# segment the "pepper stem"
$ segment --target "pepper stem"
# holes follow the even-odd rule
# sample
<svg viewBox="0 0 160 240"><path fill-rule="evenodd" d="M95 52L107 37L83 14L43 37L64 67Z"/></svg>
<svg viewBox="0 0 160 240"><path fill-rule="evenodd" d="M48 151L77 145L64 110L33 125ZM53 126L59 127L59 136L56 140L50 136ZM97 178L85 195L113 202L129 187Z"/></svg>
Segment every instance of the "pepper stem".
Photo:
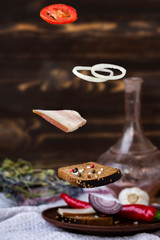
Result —
<svg viewBox="0 0 160 240"><path fill-rule="evenodd" d="M158 209L155 213L154 220L156 221L160 221L160 211Z"/></svg>

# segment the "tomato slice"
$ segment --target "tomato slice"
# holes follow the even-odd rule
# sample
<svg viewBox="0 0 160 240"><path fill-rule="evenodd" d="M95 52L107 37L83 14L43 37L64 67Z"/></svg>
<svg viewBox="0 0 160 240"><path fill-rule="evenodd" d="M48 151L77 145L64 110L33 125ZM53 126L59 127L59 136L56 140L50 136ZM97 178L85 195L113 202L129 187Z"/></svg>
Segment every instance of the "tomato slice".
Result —
<svg viewBox="0 0 160 240"><path fill-rule="evenodd" d="M40 17L47 22L53 24L65 24L73 22L77 19L77 13L75 9L67 5L63 4L55 4L48 6L44 8L40 11Z"/></svg>

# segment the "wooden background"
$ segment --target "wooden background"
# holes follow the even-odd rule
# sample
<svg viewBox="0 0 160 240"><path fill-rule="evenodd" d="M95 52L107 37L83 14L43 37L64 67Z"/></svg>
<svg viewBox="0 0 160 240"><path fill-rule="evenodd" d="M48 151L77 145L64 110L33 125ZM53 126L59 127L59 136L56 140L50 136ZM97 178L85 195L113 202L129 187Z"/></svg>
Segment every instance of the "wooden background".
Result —
<svg viewBox="0 0 160 240"><path fill-rule="evenodd" d="M56 167L68 164L90 161L96 161L99 156L114 143L120 135L124 121L124 88L122 80L98 84L88 83L77 78L72 73L73 67L77 65L91 65L99 63L112 63L120 65L127 69L127 76L139 76L144 78L142 97L142 123L146 134L156 146L160 147L160 0L136 0L132 1L120 0L65 0L61 2L72 6L78 11L78 19L75 23L64 25L51 25L43 21L39 16L40 9L56 2L43 0L11 0L1 2L0 41L0 159L7 157L16 159L20 157L33 162L37 167ZM88 122L84 127L70 134L66 134L31 112L33 108L46 109L71 109L79 111Z"/></svg>

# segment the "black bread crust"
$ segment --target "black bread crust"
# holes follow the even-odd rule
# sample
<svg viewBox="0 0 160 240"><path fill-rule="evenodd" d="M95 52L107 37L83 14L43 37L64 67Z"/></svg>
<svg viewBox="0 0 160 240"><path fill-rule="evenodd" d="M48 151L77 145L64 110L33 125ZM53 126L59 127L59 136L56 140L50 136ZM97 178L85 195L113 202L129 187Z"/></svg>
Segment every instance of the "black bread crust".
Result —
<svg viewBox="0 0 160 240"><path fill-rule="evenodd" d="M121 178L121 173L119 170L118 172L109 176L97 179L89 180L81 180L81 182L79 183L77 183L77 187L84 188L91 188L107 185L113 183L117 181Z"/></svg>

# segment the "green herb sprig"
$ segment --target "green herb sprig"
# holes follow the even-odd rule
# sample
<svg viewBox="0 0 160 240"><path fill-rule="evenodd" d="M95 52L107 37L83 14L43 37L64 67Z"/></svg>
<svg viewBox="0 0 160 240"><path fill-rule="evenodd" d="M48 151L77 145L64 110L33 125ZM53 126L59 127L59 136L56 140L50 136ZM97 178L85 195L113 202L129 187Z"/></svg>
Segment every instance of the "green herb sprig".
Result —
<svg viewBox="0 0 160 240"><path fill-rule="evenodd" d="M82 190L69 184L69 183L58 178L54 169L35 169L31 163L22 159L18 159L17 161L13 161L7 158L2 162L0 169L0 190L5 193L7 197L14 199L18 202L23 202L24 200L29 198L32 199L40 197L42 198L47 197L56 196L63 192L65 192L70 195L74 196Z"/></svg>

